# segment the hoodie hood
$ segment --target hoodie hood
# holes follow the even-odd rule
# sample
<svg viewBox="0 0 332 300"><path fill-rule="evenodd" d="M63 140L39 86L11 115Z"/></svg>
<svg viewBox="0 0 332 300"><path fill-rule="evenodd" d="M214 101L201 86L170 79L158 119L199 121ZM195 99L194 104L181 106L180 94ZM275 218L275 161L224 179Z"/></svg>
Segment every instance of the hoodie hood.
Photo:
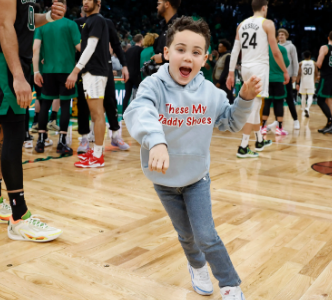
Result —
<svg viewBox="0 0 332 300"><path fill-rule="evenodd" d="M183 90L186 90L194 92L195 91L203 84L205 79L203 74L204 73L200 71L193 79L193 80L189 82L186 86L183 86L177 83L171 76L169 72L169 63L166 63L160 67L157 73L156 73L151 76L159 78L162 82L163 81L166 86Z"/></svg>

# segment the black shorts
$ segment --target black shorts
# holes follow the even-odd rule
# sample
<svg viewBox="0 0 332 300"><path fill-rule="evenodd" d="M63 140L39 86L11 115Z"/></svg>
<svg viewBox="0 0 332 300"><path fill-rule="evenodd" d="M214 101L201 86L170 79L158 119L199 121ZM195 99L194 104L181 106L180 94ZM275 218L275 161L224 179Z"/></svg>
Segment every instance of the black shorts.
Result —
<svg viewBox="0 0 332 300"><path fill-rule="evenodd" d="M332 76L327 76L329 77L321 77L320 81L318 85L316 93L318 97L327 98L332 98Z"/></svg>
<svg viewBox="0 0 332 300"><path fill-rule="evenodd" d="M5 59L3 53L0 53L0 124L6 122L20 122L25 120L26 110L19 107L17 103L16 95L13 86L13 77L8 67ZM21 59L21 64L24 75L28 83L29 83L31 79L31 62Z"/></svg>
<svg viewBox="0 0 332 300"><path fill-rule="evenodd" d="M52 100L56 99L65 100L69 100L78 96L76 84L73 89L67 89L65 85L67 79L70 74L62 73L58 73L60 74L43 74L43 82L44 80L43 86L41 90L41 99L46 100Z"/></svg>
<svg viewBox="0 0 332 300"><path fill-rule="evenodd" d="M270 82L269 85L269 98L267 99L281 100L286 98L287 96L287 90L286 85L285 85L281 82Z"/></svg>

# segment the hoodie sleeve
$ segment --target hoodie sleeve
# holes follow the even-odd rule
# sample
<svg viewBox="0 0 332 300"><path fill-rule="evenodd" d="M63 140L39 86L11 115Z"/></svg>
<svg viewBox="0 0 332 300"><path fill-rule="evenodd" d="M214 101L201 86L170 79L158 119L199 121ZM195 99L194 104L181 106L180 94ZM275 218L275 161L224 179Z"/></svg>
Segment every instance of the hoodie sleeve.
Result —
<svg viewBox="0 0 332 300"><path fill-rule="evenodd" d="M291 55L291 59L293 74L288 74L292 77L297 76L298 74L299 69L299 65L297 51L295 45L291 45L293 46L292 48Z"/></svg>
<svg viewBox="0 0 332 300"><path fill-rule="evenodd" d="M235 101L233 105L230 105L226 96L226 92L222 92L221 98L220 100L220 104L218 108L216 121L215 126L221 131L226 131L237 132L241 130L247 121L252 110L253 100L249 101L244 100L238 96Z"/></svg>
<svg viewBox="0 0 332 300"><path fill-rule="evenodd" d="M159 144L167 144L164 132L162 126L159 121L159 115L158 110L160 106L160 98L157 90L158 84L156 79L152 77L147 77L140 85L136 97L127 108L124 115L125 122L130 135L142 145L145 149L149 150Z"/></svg>

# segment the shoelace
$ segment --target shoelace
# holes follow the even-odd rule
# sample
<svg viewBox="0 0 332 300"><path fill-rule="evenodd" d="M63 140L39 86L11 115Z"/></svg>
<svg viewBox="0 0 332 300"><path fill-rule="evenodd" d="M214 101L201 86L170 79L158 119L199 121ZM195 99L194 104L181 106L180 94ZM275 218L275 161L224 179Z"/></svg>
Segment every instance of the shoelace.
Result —
<svg viewBox="0 0 332 300"><path fill-rule="evenodd" d="M37 218L41 216L37 215L31 215L31 217L25 220L25 221L34 226L39 227L43 229L49 228L47 227L49 226L45 223L41 222L39 218Z"/></svg>
<svg viewBox="0 0 332 300"><path fill-rule="evenodd" d="M207 270L201 269L203 270L199 270L198 272L200 279L205 281L209 280L209 274Z"/></svg>
<svg viewBox="0 0 332 300"><path fill-rule="evenodd" d="M7 210L11 210L11 206L7 204L5 199L4 198L2 205L3 208Z"/></svg>

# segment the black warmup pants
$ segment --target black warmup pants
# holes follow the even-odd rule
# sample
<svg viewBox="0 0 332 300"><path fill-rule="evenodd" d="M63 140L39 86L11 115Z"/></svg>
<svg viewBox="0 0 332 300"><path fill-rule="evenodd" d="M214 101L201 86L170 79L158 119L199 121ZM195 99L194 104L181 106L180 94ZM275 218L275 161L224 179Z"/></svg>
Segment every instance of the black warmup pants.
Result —
<svg viewBox="0 0 332 300"><path fill-rule="evenodd" d="M292 78L290 78L290 82L288 83L286 87L287 89L287 96L286 101L290 111L293 119L294 121L298 120L298 117L296 109L294 102L293 95Z"/></svg>
<svg viewBox="0 0 332 300"><path fill-rule="evenodd" d="M267 98L265 98L265 102L263 112L263 116L268 116L270 115L270 111L271 103L273 102L275 118L284 116L284 112L283 105L284 100L275 100Z"/></svg>

